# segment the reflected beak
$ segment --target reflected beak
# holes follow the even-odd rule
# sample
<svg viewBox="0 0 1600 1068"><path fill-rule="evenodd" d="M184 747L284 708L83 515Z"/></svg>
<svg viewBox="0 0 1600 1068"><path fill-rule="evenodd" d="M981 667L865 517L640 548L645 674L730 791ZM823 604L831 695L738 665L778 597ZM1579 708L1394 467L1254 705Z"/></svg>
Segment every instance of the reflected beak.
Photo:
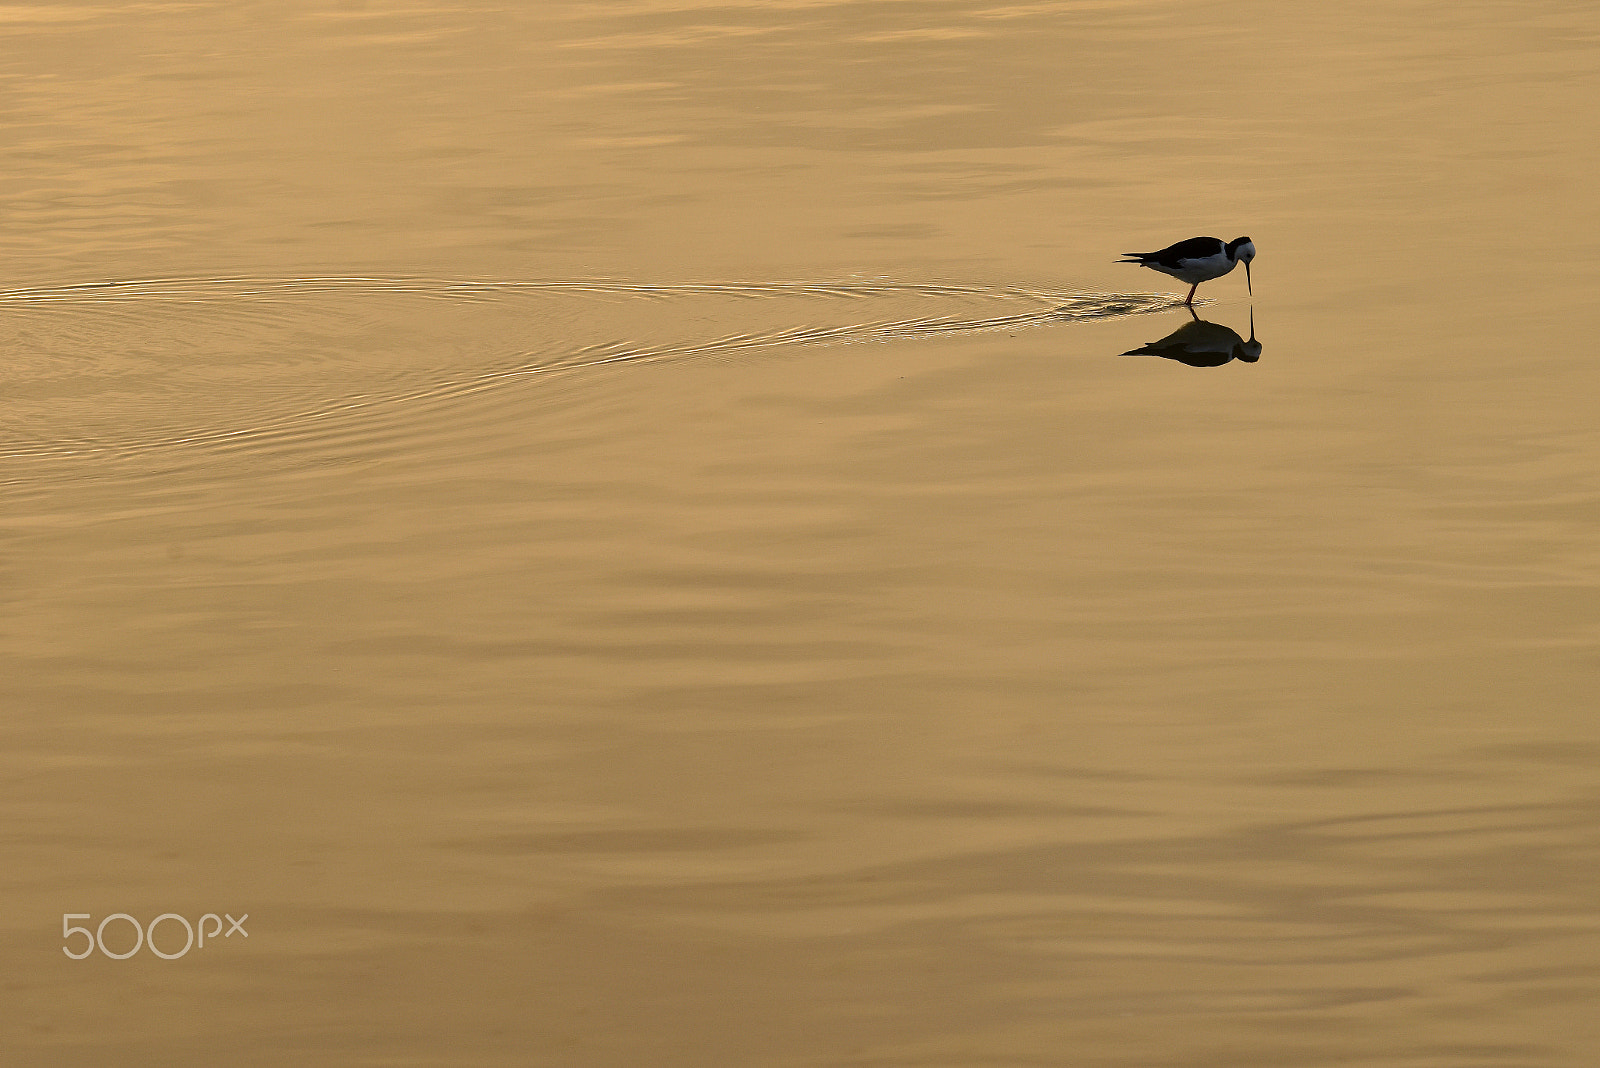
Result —
<svg viewBox="0 0 1600 1068"><path fill-rule="evenodd" d="M1250 261L1246 260L1244 264L1246 270L1247 282L1247 292L1253 297L1253 291L1251 290L1250 273Z"/></svg>
<svg viewBox="0 0 1600 1068"><path fill-rule="evenodd" d="M1256 339L1254 329L1253 305L1250 316L1250 336L1249 341L1235 347L1235 357L1246 363L1255 363L1261 358L1262 346Z"/></svg>

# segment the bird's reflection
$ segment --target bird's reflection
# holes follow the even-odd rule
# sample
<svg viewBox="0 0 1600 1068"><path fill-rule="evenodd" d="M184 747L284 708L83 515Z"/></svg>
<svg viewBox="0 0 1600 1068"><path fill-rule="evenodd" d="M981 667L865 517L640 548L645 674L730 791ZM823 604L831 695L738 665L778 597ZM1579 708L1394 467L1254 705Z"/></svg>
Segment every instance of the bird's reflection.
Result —
<svg viewBox="0 0 1600 1068"><path fill-rule="evenodd" d="M1190 308L1193 320L1161 339L1121 354L1125 356L1154 356L1177 361L1194 367L1211 367L1220 366L1235 359L1249 363L1257 362L1263 347L1254 335L1253 308L1251 314L1251 335L1248 341L1231 328L1200 319Z"/></svg>

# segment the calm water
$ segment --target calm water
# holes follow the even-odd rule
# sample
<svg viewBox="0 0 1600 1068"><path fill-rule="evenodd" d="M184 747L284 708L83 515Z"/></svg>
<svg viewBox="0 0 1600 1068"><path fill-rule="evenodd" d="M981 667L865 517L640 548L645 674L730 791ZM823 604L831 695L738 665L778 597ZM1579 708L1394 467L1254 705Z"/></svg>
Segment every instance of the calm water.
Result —
<svg viewBox="0 0 1600 1068"><path fill-rule="evenodd" d="M25 1065L1287 1066L1588 1068L1600 1054L1600 723L1600 433L1593 345L1600 28L1591 2L1405 2L1365 8L1268 2L867 0L223 4L3 7L0 541L0 1050ZM1174 281L1112 261L1195 234L1256 239L1253 302L1235 275L1202 286L1197 336L1258 338L1259 362L1120 357L1189 324ZM63 955L112 914L249 917L177 959ZM136 945L127 919L102 929L111 954ZM185 933L165 919L155 944L175 955Z"/></svg>

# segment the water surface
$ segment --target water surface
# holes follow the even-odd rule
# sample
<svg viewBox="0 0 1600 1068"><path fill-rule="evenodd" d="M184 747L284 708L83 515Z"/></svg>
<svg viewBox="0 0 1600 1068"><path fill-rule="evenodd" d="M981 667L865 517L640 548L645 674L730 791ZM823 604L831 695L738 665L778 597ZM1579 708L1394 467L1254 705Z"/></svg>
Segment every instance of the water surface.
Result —
<svg viewBox="0 0 1600 1068"><path fill-rule="evenodd" d="M5 136L0 565L3 1047L23 1064L1122 1065L1589 1066L1599 1046L1600 943L1592 915L1600 829L1597 371L1590 349L1597 31L1589 5L1404 2L1369 11L1256 2L663 2L655 3L13 5L2 13ZM1190 323L1177 283L1113 260L1195 234L1255 238L1254 301L1234 275L1200 287L1202 320L1262 343L1257 362L1122 357ZM175 959L62 955L61 916L249 914L248 931Z"/></svg>

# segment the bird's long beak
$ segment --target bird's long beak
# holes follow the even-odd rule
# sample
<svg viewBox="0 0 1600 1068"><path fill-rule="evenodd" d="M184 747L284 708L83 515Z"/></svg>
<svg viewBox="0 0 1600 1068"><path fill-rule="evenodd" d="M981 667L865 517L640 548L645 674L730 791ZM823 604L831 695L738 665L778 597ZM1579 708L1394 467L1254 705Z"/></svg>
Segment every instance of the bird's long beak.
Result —
<svg viewBox="0 0 1600 1068"><path fill-rule="evenodd" d="M1253 306L1250 311L1250 342L1255 342L1253 315ZM1248 280L1247 282L1247 289L1248 287Z"/></svg>
<svg viewBox="0 0 1600 1068"><path fill-rule="evenodd" d="M1253 290L1251 289L1250 274L1250 263L1247 259L1244 265L1246 270L1247 280L1247 292L1253 297Z"/></svg>

